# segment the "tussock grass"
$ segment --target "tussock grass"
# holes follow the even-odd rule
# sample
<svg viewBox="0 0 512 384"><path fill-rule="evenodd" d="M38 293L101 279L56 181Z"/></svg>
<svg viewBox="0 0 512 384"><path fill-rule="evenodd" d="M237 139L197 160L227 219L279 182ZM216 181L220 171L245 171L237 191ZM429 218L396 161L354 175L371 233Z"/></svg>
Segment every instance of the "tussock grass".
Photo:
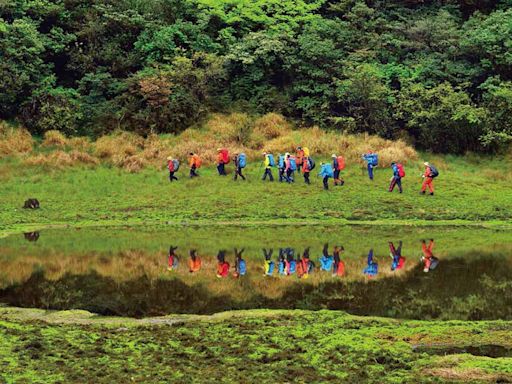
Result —
<svg viewBox="0 0 512 384"><path fill-rule="evenodd" d="M24 165L49 167L59 169L80 165L97 166L100 162L100 161L86 152L82 152L77 150L73 150L69 153L61 150L57 150L46 154L42 153L28 157L23 161Z"/></svg>
<svg viewBox="0 0 512 384"><path fill-rule="evenodd" d="M16 129L9 126L5 122L0 122L0 156L18 155L28 153L32 151L34 141L32 137L28 131L24 129Z"/></svg>

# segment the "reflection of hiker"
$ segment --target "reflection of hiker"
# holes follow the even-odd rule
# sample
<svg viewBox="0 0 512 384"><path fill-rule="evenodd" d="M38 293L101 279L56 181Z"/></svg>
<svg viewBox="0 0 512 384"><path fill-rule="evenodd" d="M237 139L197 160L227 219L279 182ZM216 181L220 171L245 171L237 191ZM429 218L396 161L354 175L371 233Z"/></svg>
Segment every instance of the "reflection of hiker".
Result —
<svg viewBox="0 0 512 384"><path fill-rule="evenodd" d="M323 247L322 256L319 261L320 261L320 270L327 271L331 271L333 266L334 260L333 256L329 255L328 246L327 242Z"/></svg>
<svg viewBox="0 0 512 384"><path fill-rule="evenodd" d="M239 176L244 180L246 180L245 176L242 173L242 169L245 168L246 164L246 156L243 152L239 154L235 154L234 157L235 171L234 180L237 180L238 175Z"/></svg>
<svg viewBox="0 0 512 384"><path fill-rule="evenodd" d="M398 164L392 161L391 166L393 174L388 191L392 192L397 185L400 194L403 192L401 179L405 176L404 170L402 164Z"/></svg>
<svg viewBox="0 0 512 384"><path fill-rule="evenodd" d="M399 241L399 245L396 249L393 243L394 242L389 242L390 255L392 258L391 270L393 271L402 269L405 263L405 258L401 255L402 249L402 241Z"/></svg>
<svg viewBox="0 0 512 384"><path fill-rule="evenodd" d="M423 163L426 167L423 176L422 174L423 180L422 186L420 194L425 194L428 186L430 193L430 195L434 195L434 190L433 179L438 176L439 173L435 167L427 162Z"/></svg>
<svg viewBox="0 0 512 384"><path fill-rule="evenodd" d="M334 265L333 263L333 268L332 272L333 276L337 276L341 277L345 275L345 265L343 261L341 259L341 254L344 250L344 246L335 246L334 248L333 255Z"/></svg>
<svg viewBox="0 0 512 384"><path fill-rule="evenodd" d="M264 271L264 275L267 276L272 276L275 268L275 264L272 260L273 248L268 251L266 249L262 249L265 258Z"/></svg>
<svg viewBox="0 0 512 384"><path fill-rule="evenodd" d="M340 176L341 171L345 168L345 161L343 157L344 156L336 156L336 154L332 154L331 159L332 157L332 165L334 172L333 171L334 186L338 185L340 186L344 185L344 181Z"/></svg>
<svg viewBox="0 0 512 384"><path fill-rule="evenodd" d="M218 152L217 157L217 166L218 174L221 176L226 176L227 174L225 170L225 166L229 161L229 153L227 149L223 148L218 148L217 151Z"/></svg>
<svg viewBox="0 0 512 384"><path fill-rule="evenodd" d="M229 272L230 265L229 264L225 259L225 252L227 251L222 250L220 252L219 250L217 257L218 263L217 268L217 272L216 276L219 278L223 278L228 276Z"/></svg>
<svg viewBox="0 0 512 384"><path fill-rule="evenodd" d="M269 177L269 181L273 183L274 180L272 172L272 167L276 166L275 165L275 162L273 154L269 154L266 152L263 153L264 157L264 164L265 170L264 174L262 178L263 181L266 180L267 176Z"/></svg>
<svg viewBox="0 0 512 384"><path fill-rule="evenodd" d="M430 239L428 246L425 241L426 240L422 240L422 249L423 255L420 260L424 263L424 267L423 271L427 273L428 272L435 269L437 266L439 262L438 258L433 255L434 240Z"/></svg>
<svg viewBox="0 0 512 384"><path fill-rule="evenodd" d="M279 275L286 275L287 273L287 263L285 257L285 253L283 249L281 248L279 249L278 264L278 271Z"/></svg>
<svg viewBox="0 0 512 384"><path fill-rule="evenodd" d="M374 252L371 248L367 257L367 265L363 271L363 272L367 277L371 278L377 275L378 273L378 263L373 260Z"/></svg>
<svg viewBox="0 0 512 384"><path fill-rule="evenodd" d="M174 180L178 181L178 178L174 176L175 174L175 172L177 172L179 168L179 161L176 159L171 158L173 157L167 157L167 165L169 172L169 179L171 183Z"/></svg>
<svg viewBox="0 0 512 384"><path fill-rule="evenodd" d="M190 158L189 157L190 173L190 178L191 178L199 176L196 171L201 165L201 160L199 156L198 155L191 152L190 154L189 152Z"/></svg>
<svg viewBox="0 0 512 384"><path fill-rule="evenodd" d="M242 258L242 253L244 252L244 248L242 248L239 252L237 248L236 247L234 251L235 253L235 271L233 274L234 277L238 277L243 276L246 274L247 269L246 265L246 261Z"/></svg>
<svg viewBox="0 0 512 384"><path fill-rule="evenodd" d="M374 169L378 164L378 155L372 151L371 150L367 153L363 155L362 156L363 160L367 162L367 167L369 179L373 181L374 177Z"/></svg>
<svg viewBox="0 0 512 384"><path fill-rule="evenodd" d="M314 264L310 259L310 249L308 246L304 251L304 252L301 258L299 253L299 256L298 254L297 267L297 274L299 278L306 278L310 275L309 274L313 272L314 268Z"/></svg>
<svg viewBox="0 0 512 384"><path fill-rule="evenodd" d="M178 267L179 259L176 253L175 252L178 247L176 247L170 246L168 257L168 270L170 271L177 268Z"/></svg>
<svg viewBox="0 0 512 384"><path fill-rule="evenodd" d="M195 250L190 250L189 255L190 253L189 266L189 272L191 273L198 272L201 268L201 260L199 256L197 255L197 251Z"/></svg>
<svg viewBox="0 0 512 384"><path fill-rule="evenodd" d="M295 253L294 249L290 248L286 248L285 253L286 251L286 275L291 275L296 273L297 267L297 263L295 259Z"/></svg>

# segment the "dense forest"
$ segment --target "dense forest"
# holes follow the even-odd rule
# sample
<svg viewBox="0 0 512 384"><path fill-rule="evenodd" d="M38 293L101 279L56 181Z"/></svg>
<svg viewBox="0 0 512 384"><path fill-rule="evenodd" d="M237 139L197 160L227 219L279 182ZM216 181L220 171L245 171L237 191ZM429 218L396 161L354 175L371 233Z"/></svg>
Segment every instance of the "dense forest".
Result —
<svg viewBox="0 0 512 384"><path fill-rule="evenodd" d="M210 112L243 111L254 115L272 111L280 113L302 125L314 125L352 133L367 132L387 138L409 137L420 148L441 152L498 151L507 147L512 139L512 0L387 0L17 0L0 0L0 119L19 122L35 135L56 129L66 134L95 136L119 129L141 133L177 133L198 122Z"/></svg>

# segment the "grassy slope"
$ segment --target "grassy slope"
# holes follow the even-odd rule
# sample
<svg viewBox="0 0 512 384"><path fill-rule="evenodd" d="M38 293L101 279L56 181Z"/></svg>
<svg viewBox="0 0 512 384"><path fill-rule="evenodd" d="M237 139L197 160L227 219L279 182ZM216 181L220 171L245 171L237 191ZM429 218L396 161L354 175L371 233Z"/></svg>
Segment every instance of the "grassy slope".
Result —
<svg viewBox="0 0 512 384"><path fill-rule="evenodd" d="M444 356L447 349L496 344L509 350L512 346L512 323L500 321L486 322L439 322L403 321L370 317L362 318L334 311L269 311L265 310L223 313L212 316L176 316L139 320L94 317L81 311L51 313L35 310L0 308L0 381L11 382L93 382L100 383L123 382L328 382L435 382L512 380L512 357L493 358L460 353ZM419 347L423 352L413 351Z"/></svg>
<svg viewBox="0 0 512 384"><path fill-rule="evenodd" d="M52 171L36 167L22 167L18 160L3 160L0 164L0 172L2 176L0 216L1 230L21 230L56 224L86 225L91 224L125 224L175 222L189 221L207 223L224 221L242 223L272 222L289 223L309 221L326 223L371 221L376 222L414 223L420 221L509 221L512 210L511 176L503 170L505 165L496 160L479 160L448 157L438 160L442 174L436 182L437 193L434 197L418 195L420 166L408 166L404 195L386 193L390 171L379 169L374 183L370 182L360 169L354 166L345 172L346 186L325 192L321 188L321 181L313 176L313 186L305 186L301 179L294 185L264 183L259 180L261 169L259 165L251 164L248 170L249 181L235 183L229 178L218 178L212 168L201 170L202 177L194 180L185 179L186 168L180 171L180 182L169 185L165 171L146 170L137 174L129 174L121 170L102 167L94 169L73 168L63 171ZM42 209L35 211L19 209L27 197L36 197L42 202Z"/></svg>

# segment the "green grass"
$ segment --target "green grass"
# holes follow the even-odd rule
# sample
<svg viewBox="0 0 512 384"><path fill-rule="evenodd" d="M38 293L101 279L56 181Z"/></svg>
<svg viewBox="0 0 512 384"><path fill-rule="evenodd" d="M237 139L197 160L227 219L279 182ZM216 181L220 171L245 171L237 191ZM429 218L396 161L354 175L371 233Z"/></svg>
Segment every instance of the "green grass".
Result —
<svg viewBox="0 0 512 384"><path fill-rule="evenodd" d="M262 310L223 313L211 316L170 316L163 318L138 320L95 317L83 312L50 313L41 311L0 308L0 381L9 383L22 382L40 383L69 382L83 383L140 382L160 383L231 382L258 383L277 382L367 382L371 383L436 382L503 382L511 380L512 323L503 321L465 322L458 321L442 322L409 321L351 316L339 311L274 311ZM493 357L477 356L492 344L501 348L502 353ZM462 353L469 349L473 354Z"/></svg>
<svg viewBox="0 0 512 384"><path fill-rule="evenodd" d="M436 181L436 196L419 196L421 165L408 166L404 182L405 194L387 193L390 169L378 169L373 184L359 167L352 167L345 172L346 186L323 192L320 179L313 177L313 185L307 187L299 176L295 185L262 182L260 178L262 170L257 164L250 164L247 170L248 181L233 182L231 177L222 178L215 175L215 169L202 169L200 178L191 180L186 177L186 168L179 171L180 182L169 184L166 172L148 169L138 174L130 174L118 169L102 166L92 169L77 167L65 170L52 170L36 167L23 167L19 160L5 159L0 162L0 173L3 178L1 189L2 203L0 207L0 232L4 233L56 225L110 225L152 223L181 223L210 224L223 222L241 224L274 223L323 223L327 224L346 223L410 224L419 223L502 223L510 221L512 209L511 176L502 160L467 157L461 158L449 156L438 160L442 174ZM39 198L42 209L33 211L21 209L24 200L30 197Z"/></svg>

